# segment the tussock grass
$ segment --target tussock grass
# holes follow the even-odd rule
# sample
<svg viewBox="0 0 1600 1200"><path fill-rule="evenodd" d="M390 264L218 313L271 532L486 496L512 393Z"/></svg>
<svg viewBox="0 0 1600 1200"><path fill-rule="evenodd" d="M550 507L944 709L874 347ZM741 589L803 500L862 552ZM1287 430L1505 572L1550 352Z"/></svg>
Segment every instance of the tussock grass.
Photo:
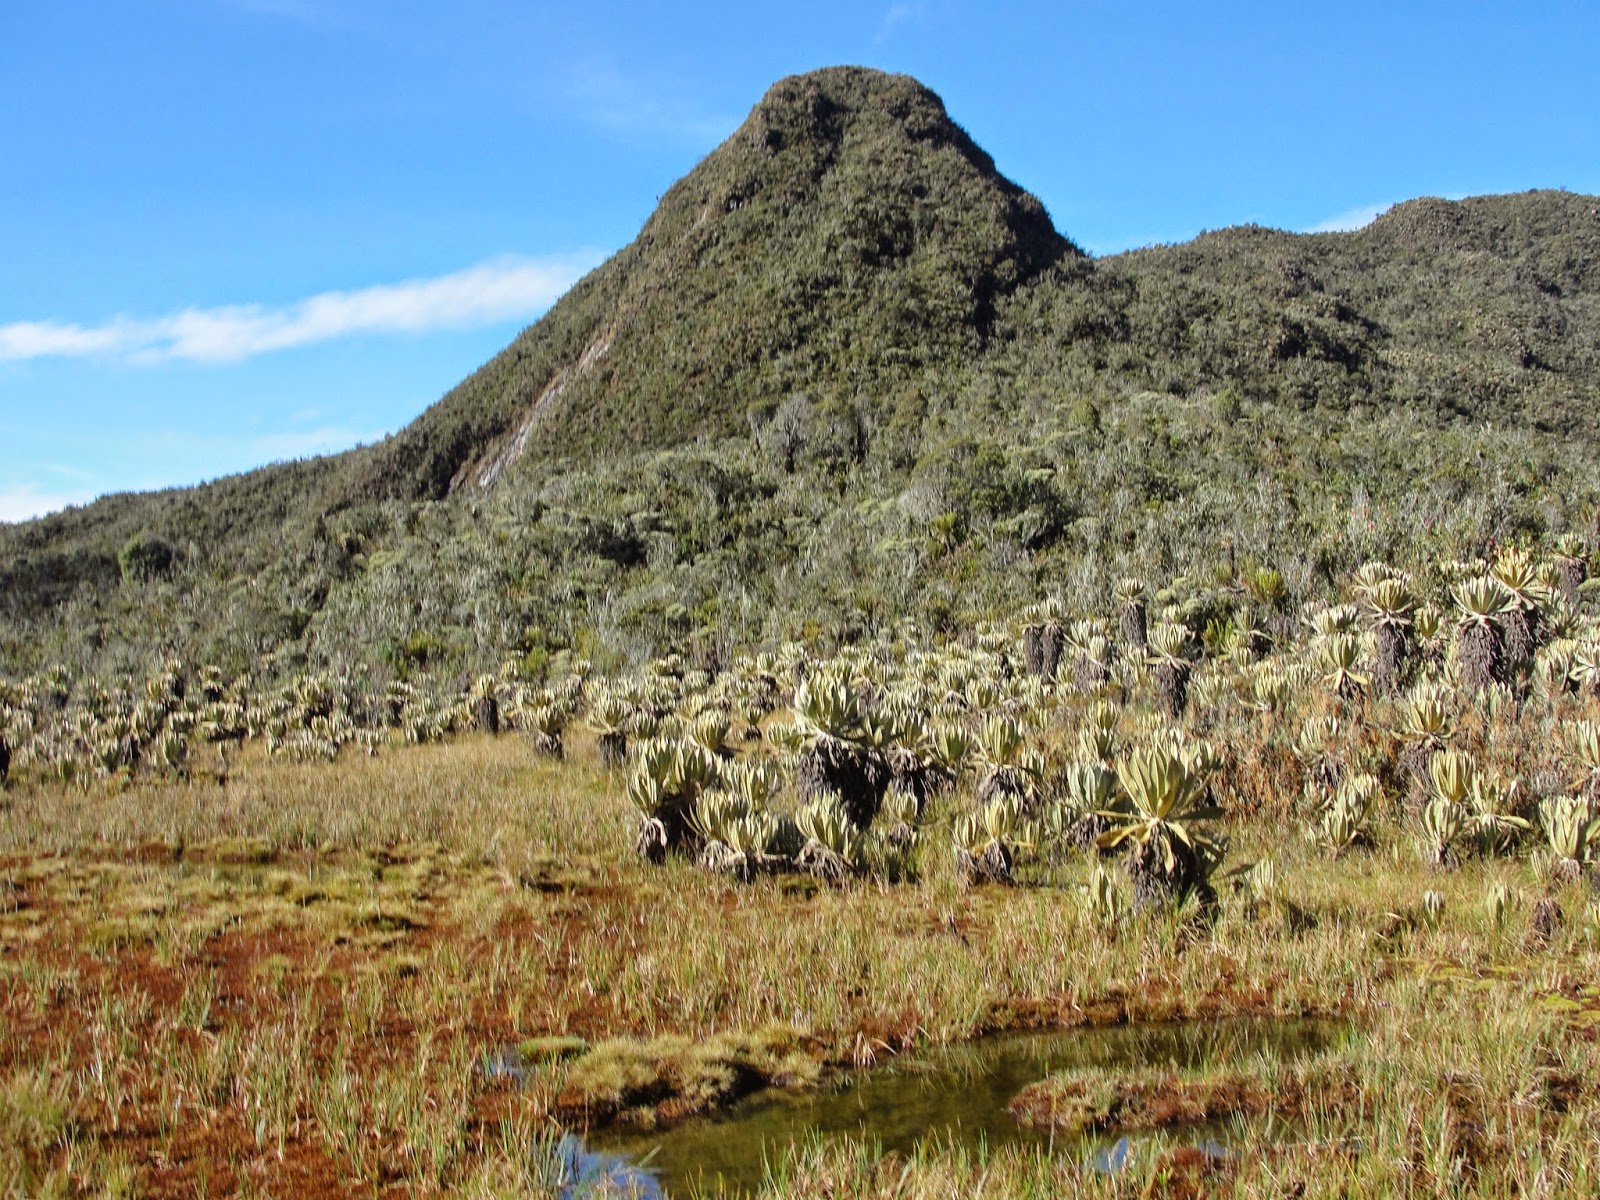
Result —
<svg viewBox="0 0 1600 1200"><path fill-rule="evenodd" d="M1255 909L1229 896L1209 922L1187 912L1139 914L1108 930L1074 899L1090 863L1038 864L1017 888L964 888L944 854L930 854L914 882L797 890L770 876L743 887L680 862L650 869L628 855L627 803L585 737L571 737L565 767L538 762L515 740L474 739L316 767L247 758L224 789L205 784L99 793L19 787L0 819L10 911L0 912L1 1176L21 1190L81 1191L119 1169L148 1195L399 1187L424 1194L549 1194L539 1147L561 1121L668 1121L716 1107L754 1086L804 1086L828 1066L873 1062L919 1042L960 1039L994 1028L1255 1013L1347 1013L1359 1032L1337 1050L1305 1064L1240 1068L1258 1102L1211 1114L1240 1122L1243 1158L1204 1173L1204 1188L1237 1195L1332 1194L1581 1195L1592 1179L1597 1105L1600 941L1581 883L1556 887L1565 919L1544 945L1525 937L1527 911L1550 886L1534 863L1471 859L1459 872L1433 872L1389 833L1337 860L1248 821L1235 834L1240 857L1271 851L1294 902ZM769 1194L935 1195L980 1188L989 1195L1108 1194L1173 1174L1176 1159L1140 1149L1125 1179L1107 1180L1075 1163L931 1148L909 1163L879 1163L868 1147L827 1145L775 1163ZM525 1044L523 1088L483 1070L485 1054ZM1509 886L1514 912L1497 924L1481 902L1492 881ZM1423 913L1424 892L1442 895L1436 919ZM1097 1083L1126 1095L1139 1077Z"/></svg>

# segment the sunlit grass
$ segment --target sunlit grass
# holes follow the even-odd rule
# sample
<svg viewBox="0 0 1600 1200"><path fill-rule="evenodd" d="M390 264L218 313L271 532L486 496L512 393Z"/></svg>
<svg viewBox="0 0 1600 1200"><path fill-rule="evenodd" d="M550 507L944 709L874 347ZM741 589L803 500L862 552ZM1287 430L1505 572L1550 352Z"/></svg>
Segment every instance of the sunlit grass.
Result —
<svg viewBox="0 0 1600 1200"><path fill-rule="evenodd" d="M535 758L520 740L475 738L317 767L248 758L226 785L136 786L116 793L20 786L0 819L9 905L0 915L4 1169L13 1189L84 1189L117 1173L155 1193L347 1186L488 1195L525 1184L539 1141L565 1119L670 1117L714 1106L752 1085L804 1085L823 1064L869 1063L918 1043L963 1038L1000 1026L1185 1018L1241 1012L1349 1014L1360 1030L1335 1064L1354 1087L1309 1095L1287 1142L1250 1116L1270 1153L1247 1154L1226 1176L1237 1195L1267 1195L1292 1176L1314 1194L1339 1194L1334 1174L1380 1190L1484 1194L1579 1195L1592 1168L1596 933L1580 884L1557 893L1565 918L1548 946L1527 941L1527 913L1547 884L1529 861L1478 861L1446 874L1426 869L1398 831L1334 862L1306 842L1248 824L1235 837L1242 859L1271 850L1293 902L1255 911L1228 897L1214 920L1151 912L1106 930L1077 899L1091 866L1080 858L1038 869L1017 888L966 888L934 845L916 882L816 888L779 875L742 886L678 861L653 869L630 856L627 801L579 736L564 766ZM836 1180L856 1194L933 1195L950 1186L1023 1196L1065 1186L1110 1195L1123 1183L1008 1152L982 1164L953 1149L889 1168L864 1151L828 1146L784 1163L774 1193L817 1192ZM530 1064L522 1089L484 1070L487 1056L535 1038L583 1039ZM1497 923L1484 901L1493 880L1507 884L1514 905ZM1425 891L1443 897L1436 919L1423 912ZM1130 1168L1140 1178L1166 1169L1154 1160Z"/></svg>

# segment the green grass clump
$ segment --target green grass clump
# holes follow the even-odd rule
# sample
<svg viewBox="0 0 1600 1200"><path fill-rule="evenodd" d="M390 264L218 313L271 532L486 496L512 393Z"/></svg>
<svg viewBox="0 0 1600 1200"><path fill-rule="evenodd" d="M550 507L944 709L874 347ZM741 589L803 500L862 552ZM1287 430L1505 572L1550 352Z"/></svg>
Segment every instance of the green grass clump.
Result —
<svg viewBox="0 0 1600 1200"><path fill-rule="evenodd" d="M585 1122L617 1120L648 1126L663 1120L678 1120L725 1104L763 1086L798 1087L815 1082L821 1072L817 1057L805 1048L796 1030L769 1027L748 1032L716 1034L702 1039L668 1035L646 1041L615 1039L600 1042L568 1065L557 1104L562 1112Z"/></svg>

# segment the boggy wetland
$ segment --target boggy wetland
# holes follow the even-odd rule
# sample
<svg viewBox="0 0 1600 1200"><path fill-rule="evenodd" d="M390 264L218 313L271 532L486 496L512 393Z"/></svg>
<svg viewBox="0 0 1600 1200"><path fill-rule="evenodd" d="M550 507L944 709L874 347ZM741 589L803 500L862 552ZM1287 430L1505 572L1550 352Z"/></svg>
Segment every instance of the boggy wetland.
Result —
<svg viewBox="0 0 1600 1200"><path fill-rule="evenodd" d="M34 1197L549 1197L728 1194L908 1200L984 1197L1583 1197L1600 1196L1600 529L1593 399L1600 388L1600 198L1562 190L1400 203L1354 231L1291 234L1249 225L1097 258L1067 236L915 79L845 66L779 80L730 136L664 192L636 237L416 419L373 443L162 492L121 493L0 529L0 1194ZM276 347L276 313L243 304L160 320L0 325L0 355L79 353L224 317ZM475 117L496 148L598 209L600 181L562 172ZM386 313L408 286L325 292L282 311L290 328L365 297ZM1050 152L1085 177L1097 167L1052 107ZM271 407L356 430L368 419L275 392ZM441 278L476 311L478 270ZM1538 46L1540 124L1554 75ZM309 4L208 5L284 16ZM473 206L497 172L473 159ZM116 428L117 456L140 461L139 440ZM1212 140L1285 148L1281 134Z"/></svg>
<svg viewBox="0 0 1600 1200"><path fill-rule="evenodd" d="M1509 550L1414 577L1374 563L1340 585L1346 599L1289 612L1268 573L1207 623L1203 587L1122 585L1104 615L1070 617L1055 604L937 641L908 626L823 654L793 644L710 672L671 657L610 677L581 662L541 682L508 668L453 689L318 673L267 686L178 663L116 689L40 674L6 686L9 777L0 816L0 1170L16 1194L414 1194L515 1196L728 1188L765 1195L1587 1195L1596 1189L1600 918L1590 866L1600 754L1593 625L1581 549L1571 540L1548 552Z"/></svg>

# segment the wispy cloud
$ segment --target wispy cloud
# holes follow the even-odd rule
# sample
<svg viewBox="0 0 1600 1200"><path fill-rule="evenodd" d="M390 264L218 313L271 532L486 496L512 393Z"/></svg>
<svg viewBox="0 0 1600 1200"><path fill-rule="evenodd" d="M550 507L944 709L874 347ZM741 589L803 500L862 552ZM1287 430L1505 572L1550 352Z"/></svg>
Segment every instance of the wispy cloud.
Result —
<svg viewBox="0 0 1600 1200"><path fill-rule="evenodd" d="M264 460L276 460L293 459L343 450L355 445L375 442L383 433L375 431L360 431L342 427L330 426L315 429L264 434L254 439L251 444L257 455Z"/></svg>
<svg viewBox="0 0 1600 1200"><path fill-rule="evenodd" d="M501 259L447 275L349 291L330 291L284 306L245 305L186 310L151 320L119 316L95 326L51 321L24 321L0 325L0 362L55 357L97 357L151 363L181 360L212 363L234 362L261 354L362 334L420 333L447 328L467 328L533 316L546 308L601 258L594 252L569 257L540 259Z"/></svg>
<svg viewBox="0 0 1600 1200"><path fill-rule="evenodd" d="M604 61L592 58L578 61L568 69L566 88L569 98L589 121L625 133L666 136L704 146L715 145L737 126L737 120L707 113L689 99L663 96L663 89L651 88Z"/></svg>
<svg viewBox="0 0 1600 1200"><path fill-rule="evenodd" d="M24 483L19 485L0 487L0 523L11 523L27 520L59 510L73 504L85 503L95 495L89 490L57 491L43 490L33 483Z"/></svg>
<svg viewBox="0 0 1600 1200"><path fill-rule="evenodd" d="M887 40L901 27L924 19L926 15L926 5L908 0L896 0L888 6L874 41L880 44Z"/></svg>
<svg viewBox="0 0 1600 1200"><path fill-rule="evenodd" d="M1366 226L1393 206L1391 202L1381 202L1352 209L1329 218L1307 229L1307 233L1353 232Z"/></svg>

